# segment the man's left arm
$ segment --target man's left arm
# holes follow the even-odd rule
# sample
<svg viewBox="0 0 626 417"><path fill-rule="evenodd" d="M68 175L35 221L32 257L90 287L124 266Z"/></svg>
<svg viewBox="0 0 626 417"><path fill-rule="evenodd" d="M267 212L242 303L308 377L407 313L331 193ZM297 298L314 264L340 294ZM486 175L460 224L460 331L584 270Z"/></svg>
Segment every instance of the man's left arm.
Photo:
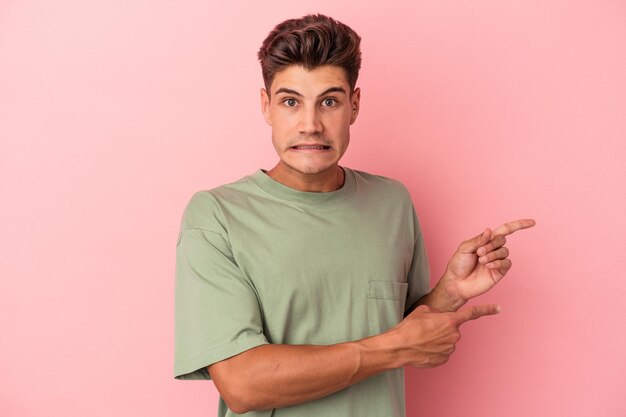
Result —
<svg viewBox="0 0 626 417"><path fill-rule="evenodd" d="M506 236L522 229L533 227L536 222L532 219L521 219L506 223L493 230L488 228L480 234L461 243L451 258L442 277L431 291L418 300L405 314L406 316L419 305L423 304L437 311L445 312L456 311L469 300L490 290L504 277L512 265L508 249L504 246L506 242Z"/></svg>

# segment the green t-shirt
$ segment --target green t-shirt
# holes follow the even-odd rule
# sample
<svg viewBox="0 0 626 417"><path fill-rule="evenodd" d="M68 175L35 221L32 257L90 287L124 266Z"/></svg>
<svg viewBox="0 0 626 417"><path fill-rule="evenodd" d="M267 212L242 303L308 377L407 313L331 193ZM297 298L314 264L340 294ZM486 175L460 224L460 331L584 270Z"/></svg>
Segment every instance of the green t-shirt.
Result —
<svg viewBox="0 0 626 417"><path fill-rule="evenodd" d="M194 194L184 212L177 248L176 267L175 352L174 374L177 379L210 379L207 366L263 344L303 344L328 345L360 339L386 331L401 320L405 311L429 290L428 262L420 228L409 193L399 181L345 168L345 184L336 191L321 193L298 191L277 182L260 169L236 182ZM396 369L381 373L318 400L277 409L251 412L246 416L303 417L333 416L384 417L405 415L404 386L404 369ZM218 416L235 416L220 397Z"/></svg>

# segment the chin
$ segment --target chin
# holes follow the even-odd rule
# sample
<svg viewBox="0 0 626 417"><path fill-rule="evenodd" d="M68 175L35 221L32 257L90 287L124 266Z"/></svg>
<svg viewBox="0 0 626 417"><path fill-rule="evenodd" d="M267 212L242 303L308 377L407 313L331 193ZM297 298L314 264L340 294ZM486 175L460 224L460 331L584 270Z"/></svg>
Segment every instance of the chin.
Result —
<svg viewBox="0 0 626 417"><path fill-rule="evenodd" d="M323 172L333 167L336 163L329 163L317 165L309 164L292 164L287 161L283 162L292 169L303 174L308 175L315 175Z"/></svg>
<svg viewBox="0 0 626 417"><path fill-rule="evenodd" d="M295 169L301 173L303 174L310 175L315 175L323 172L329 169L331 167L312 167L308 166L306 167L301 167L303 168L296 167Z"/></svg>

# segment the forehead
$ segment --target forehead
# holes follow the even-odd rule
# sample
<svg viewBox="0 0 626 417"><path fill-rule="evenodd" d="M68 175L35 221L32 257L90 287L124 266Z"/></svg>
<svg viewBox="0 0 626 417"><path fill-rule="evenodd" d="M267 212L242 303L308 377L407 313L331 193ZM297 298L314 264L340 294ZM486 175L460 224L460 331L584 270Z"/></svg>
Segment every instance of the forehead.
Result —
<svg viewBox="0 0 626 417"><path fill-rule="evenodd" d="M286 88L295 90L304 95L315 95L328 88L342 86L347 93L349 90L349 86L344 68L333 65L327 65L321 66L308 70L299 65L291 65L277 73L275 75L271 85L271 94L274 94L280 88Z"/></svg>

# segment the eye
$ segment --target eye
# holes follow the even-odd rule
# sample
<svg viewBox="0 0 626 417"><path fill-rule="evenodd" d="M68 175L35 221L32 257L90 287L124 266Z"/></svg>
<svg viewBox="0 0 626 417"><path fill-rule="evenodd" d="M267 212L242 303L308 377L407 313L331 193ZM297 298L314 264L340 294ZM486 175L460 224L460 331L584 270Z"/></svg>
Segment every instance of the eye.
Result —
<svg viewBox="0 0 626 417"><path fill-rule="evenodd" d="M322 103L323 103L323 105L327 107L331 107L334 106L337 102L337 100L333 98L325 98Z"/></svg>
<svg viewBox="0 0 626 417"><path fill-rule="evenodd" d="M284 102L287 107L295 107L297 103L298 102L294 99L292 98L288 98L284 100L283 99L283 104Z"/></svg>

